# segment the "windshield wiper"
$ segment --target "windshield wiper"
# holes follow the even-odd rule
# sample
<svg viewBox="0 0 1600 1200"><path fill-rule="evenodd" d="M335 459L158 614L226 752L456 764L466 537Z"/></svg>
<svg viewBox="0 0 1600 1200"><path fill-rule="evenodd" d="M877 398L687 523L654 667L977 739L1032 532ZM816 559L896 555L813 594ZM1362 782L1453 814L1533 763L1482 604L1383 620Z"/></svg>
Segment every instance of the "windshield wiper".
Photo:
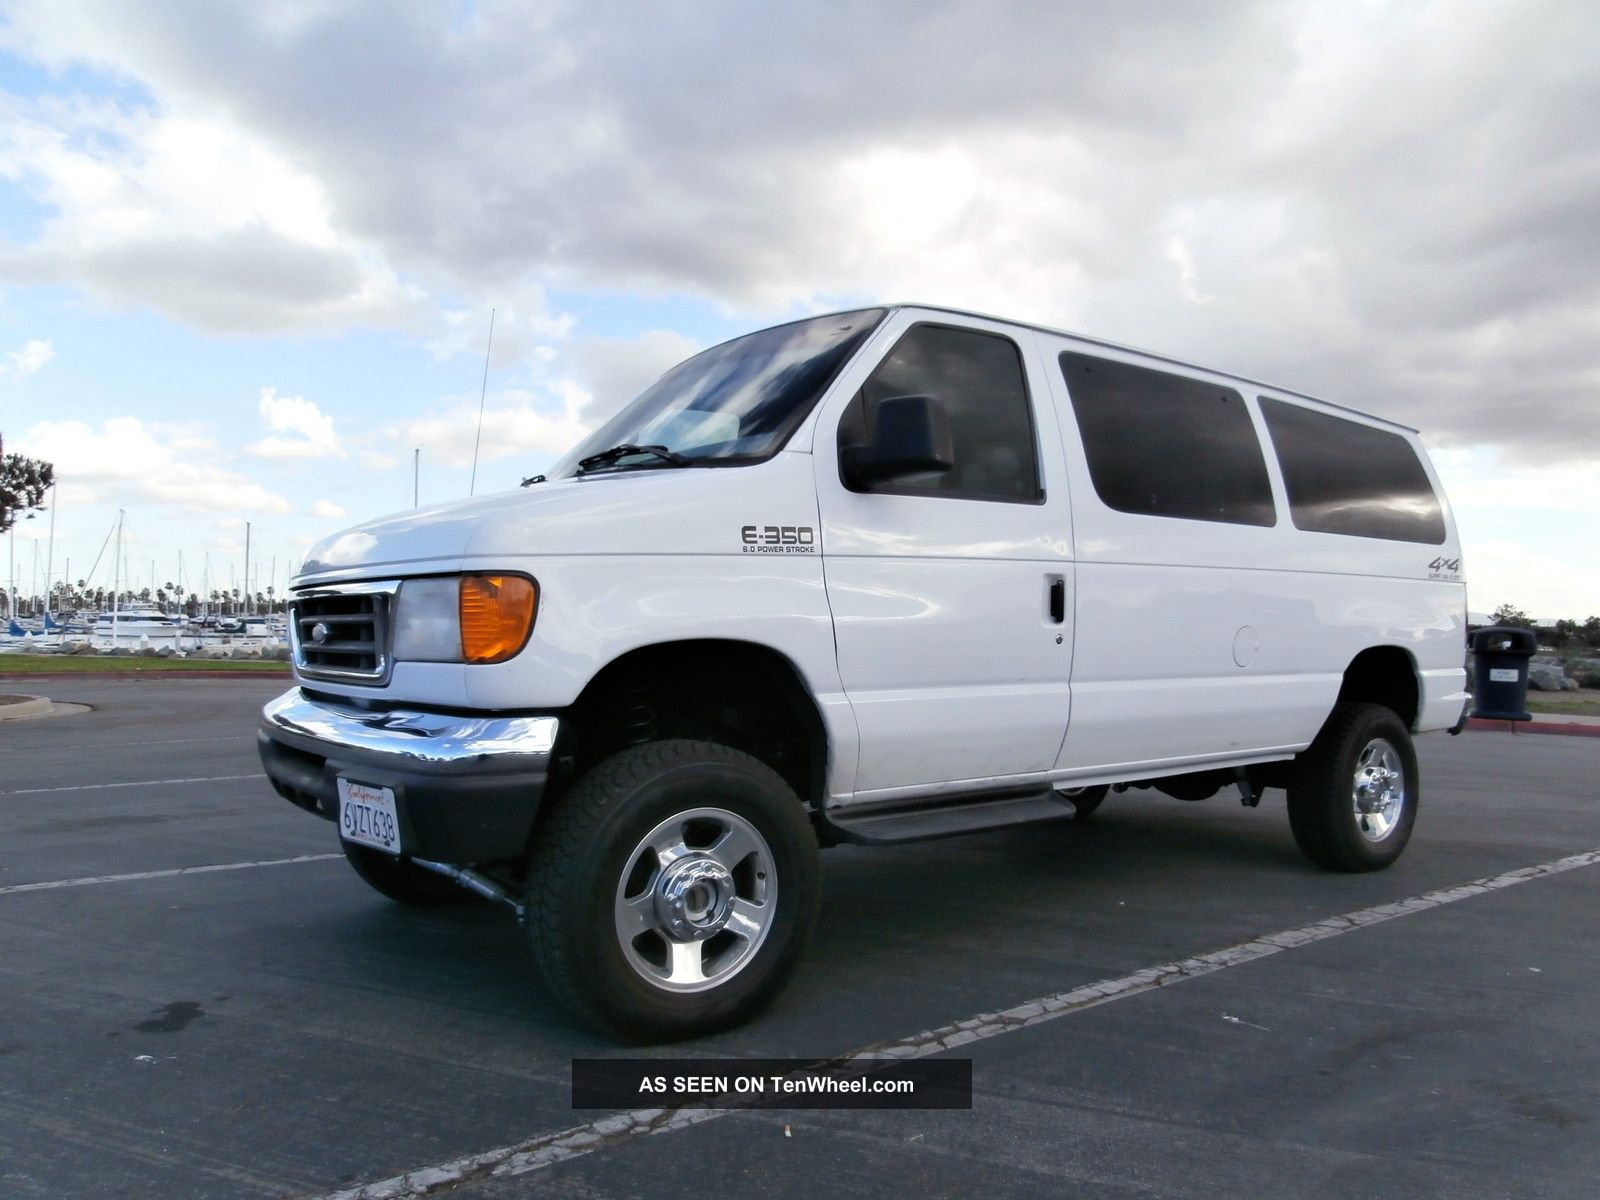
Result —
<svg viewBox="0 0 1600 1200"><path fill-rule="evenodd" d="M580 473L600 467L614 464L624 458L640 455L646 455L675 466L688 466L690 460L660 444L641 445L624 443L582 459L577 464Z"/></svg>

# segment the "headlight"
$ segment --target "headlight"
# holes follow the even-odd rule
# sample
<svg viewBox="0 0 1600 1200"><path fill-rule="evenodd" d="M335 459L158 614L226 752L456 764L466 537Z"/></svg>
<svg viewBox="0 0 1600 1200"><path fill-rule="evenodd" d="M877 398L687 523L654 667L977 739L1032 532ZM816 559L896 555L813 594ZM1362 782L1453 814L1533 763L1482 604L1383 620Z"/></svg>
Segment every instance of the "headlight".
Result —
<svg viewBox="0 0 1600 1200"><path fill-rule="evenodd" d="M394 657L400 661L497 663L513 657L526 643L537 611L537 587L530 579L514 575L469 575L406 580L402 585L394 607Z"/></svg>
<svg viewBox="0 0 1600 1200"><path fill-rule="evenodd" d="M394 657L403 661L462 661L458 608L459 578L414 579L403 582L395 605L394 626Z"/></svg>

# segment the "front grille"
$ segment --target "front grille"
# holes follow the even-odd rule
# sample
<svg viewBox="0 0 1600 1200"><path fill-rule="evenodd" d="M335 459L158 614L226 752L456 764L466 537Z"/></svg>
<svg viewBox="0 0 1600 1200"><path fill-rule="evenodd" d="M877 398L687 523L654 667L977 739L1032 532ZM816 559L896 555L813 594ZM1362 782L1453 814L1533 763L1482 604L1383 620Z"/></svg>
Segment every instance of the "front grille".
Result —
<svg viewBox="0 0 1600 1200"><path fill-rule="evenodd" d="M290 600L291 637L295 666L304 676L351 682L381 683L387 678L390 611L395 585L353 584L319 588L298 594Z"/></svg>

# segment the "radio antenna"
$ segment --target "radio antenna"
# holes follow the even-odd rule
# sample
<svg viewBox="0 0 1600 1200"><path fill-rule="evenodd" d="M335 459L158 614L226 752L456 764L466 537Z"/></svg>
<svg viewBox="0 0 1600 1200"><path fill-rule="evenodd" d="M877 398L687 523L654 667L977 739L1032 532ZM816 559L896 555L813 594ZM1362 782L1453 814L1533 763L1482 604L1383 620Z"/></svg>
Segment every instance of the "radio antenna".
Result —
<svg viewBox="0 0 1600 1200"><path fill-rule="evenodd" d="M480 397L480 408L474 450L474 454L469 491L469 497L475 494L475 483L486 398L486 390L495 315L495 309L491 307L491 316Z"/></svg>

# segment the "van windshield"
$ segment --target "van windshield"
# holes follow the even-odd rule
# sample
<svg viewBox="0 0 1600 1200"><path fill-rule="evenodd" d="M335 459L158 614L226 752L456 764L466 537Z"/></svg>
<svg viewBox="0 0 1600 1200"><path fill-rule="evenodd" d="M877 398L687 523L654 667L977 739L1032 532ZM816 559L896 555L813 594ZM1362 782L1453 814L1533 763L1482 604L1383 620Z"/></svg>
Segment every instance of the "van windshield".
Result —
<svg viewBox="0 0 1600 1200"><path fill-rule="evenodd" d="M763 460L778 451L820 398L832 380L885 315L885 309L875 308L808 319L752 333L703 351L675 367L582 442L551 469L549 478L641 468L705 465L731 465Z"/></svg>

